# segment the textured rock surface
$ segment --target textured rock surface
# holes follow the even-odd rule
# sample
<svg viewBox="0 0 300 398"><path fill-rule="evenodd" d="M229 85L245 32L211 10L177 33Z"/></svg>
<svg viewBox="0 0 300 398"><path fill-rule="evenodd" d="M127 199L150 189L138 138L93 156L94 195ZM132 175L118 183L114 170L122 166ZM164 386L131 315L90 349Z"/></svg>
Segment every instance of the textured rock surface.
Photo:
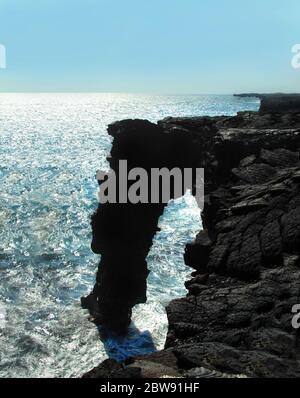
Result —
<svg viewBox="0 0 300 398"><path fill-rule="evenodd" d="M300 144L299 116L294 116L296 128L292 122L287 130L282 128L286 114L262 118L270 121L263 129L259 114L244 114L251 128L245 128L245 119L240 123L233 119L218 121L219 130L214 137L215 144L211 154L214 158L213 163L218 165L207 182L205 207L202 214L204 229L193 243L187 245L185 256L186 263L197 270L196 275L187 285L189 293L186 298L173 301L168 306L169 331L166 346L173 348L178 360L179 369L189 369L203 367L220 372L262 377L300 377L300 358L299 335L291 326L293 304L300 303L300 268L299 264L300 234L299 154ZM209 277L205 283L200 276L208 273ZM235 127L223 128L236 123ZM214 181L219 181L215 189ZM243 114L236 117L243 119ZM258 121L259 128L254 128Z"/></svg>
<svg viewBox="0 0 300 398"><path fill-rule="evenodd" d="M261 99L261 103L260 112L261 114L266 113L299 113L300 103L300 94L284 94L280 93L274 94L257 94L253 93L251 94L241 94L235 96L246 97L256 97Z"/></svg>
<svg viewBox="0 0 300 398"><path fill-rule="evenodd" d="M169 328L166 344L167 351L162 351L162 357L171 352L176 356L176 370L185 377L205 374L206 370L216 377L221 374L254 377L300 377L300 349L299 330L292 328L292 306L300 302L300 165L299 161L300 139L300 108L298 114L293 102L292 112L287 112L288 106L283 106L284 112L278 112L278 100L272 110L272 100L258 113L243 112L234 117L169 118L157 123L171 142L174 131L186 135L192 144L189 155L194 167L205 167L205 206L202 213L204 231L200 232L194 242L187 244L185 255L186 264L194 269L192 280L185 284L189 292L187 297L172 301L167 308ZM132 359L131 367L142 359Z"/></svg>

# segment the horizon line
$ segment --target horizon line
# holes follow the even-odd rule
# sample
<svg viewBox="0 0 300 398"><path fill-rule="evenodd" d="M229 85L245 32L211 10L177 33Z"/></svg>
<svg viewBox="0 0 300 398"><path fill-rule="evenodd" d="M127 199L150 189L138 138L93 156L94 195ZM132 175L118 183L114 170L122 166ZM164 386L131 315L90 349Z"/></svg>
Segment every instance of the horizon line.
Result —
<svg viewBox="0 0 300 398"><path fill-rule="evenodd" d="M169 92L146 92L114 91L1 91L0 89L0 94L123 94L146 95L188 95L208 95L206 96L213 95L222 95L226 96L233 95L258 94L258 95L271 94L300 94L300 92L289 92L285 91L277 92L279 91L273 92L261 92L257 91L247 92L241 92L219 93L198 93L178 92L180 93L173 92L167 93Z"/></svg>

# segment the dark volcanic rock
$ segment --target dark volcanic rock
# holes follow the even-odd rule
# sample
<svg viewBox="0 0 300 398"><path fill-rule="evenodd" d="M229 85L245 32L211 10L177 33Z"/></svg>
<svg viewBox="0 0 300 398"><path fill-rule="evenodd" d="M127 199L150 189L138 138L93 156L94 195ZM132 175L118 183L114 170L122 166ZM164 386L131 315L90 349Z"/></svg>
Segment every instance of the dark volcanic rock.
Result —
<svg viewBox="0 0 300 398"><path fill-rule="evenodd" d="M169 329L166 346L172 347L178 358L178 367L185 369L204 368L229 374L242 374L252 377L300 377L300 363L299 334L291 326L293 304L300 303L299 264L300 236L300 217L299 158L300 142L299 131L292 122L287 129L274 129L272 123L261 130L262 123L258 123L258 130L251 124L261 116L254 115L249 121L251 128L245 128L244 121L239 121L243 126L224 130L223 125L215 137L214 161L222 167L212 178L218 180L219 176L223 177L216 189L209 189L215 185L208 180L206 192L209 196L202 213L205 235L210 235L209 257L201 255L202 246L195 250L198 241L187 245L185 256L188 265L201 264L201 268L212 273L204 288L200 289L193 279L186 284L189 291L188 298L172 301L168 307Z"/></svg>
<svg viewBox="0 0 300 398"><path fill-rule="evenodd" d="M96 367L82 376L84 378L97 378L101 379L114 378L168 378L181 377L177 365L177 358L171 350L164 350L164 351L129 359L125 364L121 364L111 359L106 360Z"/></svg>
<svg viewBox="0 0 300 398"><path fill-rule="evenodd" d="M237 94L234 96L241 97L255 97L261 99L260 114L268 113L266 114L273 113L280 113L287 114L296 113L300 113L300 94L285 94L281 93L271 94L264 94L248 93L250 94L244 93L246 94Z"/></svg>
<svg viewBox="0 0 300 398"><path fill-rule="evenodd" d="M177 359L176 365L180 374L189 375L210 371L215 375L243 375L251 377L300 377L300 351L299 330L292 328L292 307L300 302L300 124L299 97L294 97L283 104L282 97L271 98L263 97L261 112L242 112L235 117L167 118L155 125L142 121L123 121L109 128L114 137L111 166L118 158L134 159L133 164L147 164L150 168L165 164L205 168L205 204L202 213L203 229L192 243L187 244L184 256L186 264L195 269L192 280L186 283L188 297L172 301L167 308L169 328L165 350L161 354L172 351ZM124 232L112 238L109 219L120 216L118 212L105 210L108 214L107 223L101 217L95 219L101 235L94 234L95 247L102 251L103 241L110 257L108 242L116 238L119 252L125 253L129 264L146 269L145 256L151 246L159 215L164 209L160 208L145 213L145 208L141 208L140 219L134 226L129 225L132 220L132 212L125 216ZM144 141L150 152L141 155L131 148L139 144L143 148ZM153 143L158 137L163 137L161 146L157 148ZM125 282L131 284L124 269ZM165 160L165 153L173 153ZM138 257L137 247L142 248Z"/></svg>
<svg viewBox="0 0 300 398"><path fill-rule="evenodd" d="M263 95L260 97L261 101L260 113L270 113L268 112L277 113L300 113L300 94L292 94L288 95L284 94L278 94L276 95Z"/></svg>
<svg viewBox="0 0 300 398"><path fill-rule="evenodd" d="M93 369L82 376L82 378L110 379L129 378L142 378L141 372L141 368L132 366L129 367L119 363L112 359L107 359L98 366Z"/></svg>
<svg viewBox="0 0 300 398"><path fill-rule="evenodd" d="M201 264L204 264L206 266L209 256L211 250L212 242L209 237L207 230L202 230L197 236L194 242L187 244L185 253L184 258L186 264L197 270L201 270Z"/></svg>
<svg viewBox="0 0 300 398"><path fill-rule="evenodd" d="M100 204L92 219L92 230L93 234L92 249L95 253L102 254L94 289L88 297L82 298L82 306L88 309L95 322L100 324L119 334L125 333L130 321L131 309L134 305L146 302L146 280L149 272L147 268L146 258L151 247L153 238L157 230L158 219L162 214L167 203L150 203L151 187L151 182L149 179L149 188L148 203L139 203L135 204L128 202ZM127 120L109 125L108 133L114 138L109 161L111 169L116 173L117 181L122 171L119 167L119 160L127 161L128 172L133 168L143 168L151 176L151 168L166 168L170 170L176 168L192 167L195 163L195 158L190 154L194 147L191 138L192 134L181 126L171 127L172 135L160 126L144 120ZM171 186L170 197L174 198L182 196L185 192L184 186L181 193L173 192L175 187ZM117 197L119 200L119 193L117 189ZM134 183L128 183L129 187Z"/></svg>

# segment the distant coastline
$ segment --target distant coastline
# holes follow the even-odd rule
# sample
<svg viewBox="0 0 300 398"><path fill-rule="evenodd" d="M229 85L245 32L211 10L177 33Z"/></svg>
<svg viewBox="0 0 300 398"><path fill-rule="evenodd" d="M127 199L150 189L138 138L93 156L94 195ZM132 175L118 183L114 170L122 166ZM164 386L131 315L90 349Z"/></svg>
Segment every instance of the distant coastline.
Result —
<svg viewBox="0 0 300 398"><path fill-rule="evenodd" d="M242 93L238 94L234 94L235 97L245 98L249 97L253 97L261 99L261 106L259 111L261 114L266 113L286 113L284 112L293 113L299 113L300 105L300 94L298 93L285 94L285 93L262 94L256 93Z"/></svg>

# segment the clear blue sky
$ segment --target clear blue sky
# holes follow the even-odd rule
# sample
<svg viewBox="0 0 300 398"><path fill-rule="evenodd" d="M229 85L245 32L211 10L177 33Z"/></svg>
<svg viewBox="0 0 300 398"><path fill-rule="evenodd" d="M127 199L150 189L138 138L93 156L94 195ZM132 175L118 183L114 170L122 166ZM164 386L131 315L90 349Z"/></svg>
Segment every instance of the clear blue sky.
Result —
<svg viewBox="0 0 300 398"><path fill-rule="evenodd" d="M291 69L291 48L296 43L300 43L300 0L75 0L0 0L0 43L7 47L7 70L0 69L0 91L76 91L191 93L226 93L252 91L268 92L275 91L300 91L300 70Z"/></svg>

